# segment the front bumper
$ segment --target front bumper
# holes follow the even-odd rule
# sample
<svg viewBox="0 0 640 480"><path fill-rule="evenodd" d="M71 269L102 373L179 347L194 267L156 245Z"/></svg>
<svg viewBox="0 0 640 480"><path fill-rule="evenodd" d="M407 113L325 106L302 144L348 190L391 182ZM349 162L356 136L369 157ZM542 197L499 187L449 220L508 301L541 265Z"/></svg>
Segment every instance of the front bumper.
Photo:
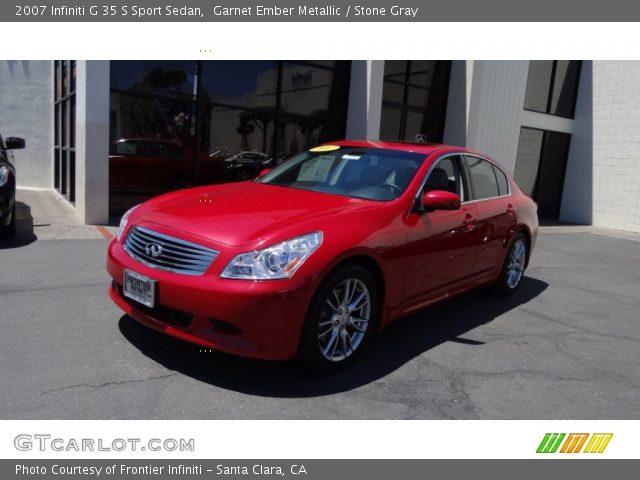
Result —
<svg viewBox="0 0 640 480"><path fill-rule="evenodd" d="M143 324L161 332L204 347L246 357L273 360L295 359L306 313L316 286L312 279L299 278L284 280L252 281L221 279L218 272L224 265L226 255L221 254L213 263L208 272L200 276L189 276L158 270L139 263L127 254L120 243L114 240L108 247L107 270L113 281L109 289L109 295L116 304L131 317ZM157 280L156 307L150 309L122 296L123 272L125 268Z"/></svg>

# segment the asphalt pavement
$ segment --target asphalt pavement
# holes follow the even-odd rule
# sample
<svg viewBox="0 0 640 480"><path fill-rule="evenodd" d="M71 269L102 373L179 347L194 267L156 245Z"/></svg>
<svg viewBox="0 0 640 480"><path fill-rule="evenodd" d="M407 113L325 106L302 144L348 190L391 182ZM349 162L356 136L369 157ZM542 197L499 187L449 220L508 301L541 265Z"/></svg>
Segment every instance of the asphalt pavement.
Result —
<svg viewBox="0 0 640 480"><path fill-rule="evenodd" d="M106 232L80 224L66 204L50 192L19 192L18 240L0 243L0 419L640 419L640 236L583 227L543 227L523 284L513 297L498 297L484 288L423 311L389 327L374 339L355 365L345 371L327 377L311 374L292 362L265 362L241 359L218 353L202 353L199 348L147 329L126 316L106 296L109 279L105 270Z"/></svg>

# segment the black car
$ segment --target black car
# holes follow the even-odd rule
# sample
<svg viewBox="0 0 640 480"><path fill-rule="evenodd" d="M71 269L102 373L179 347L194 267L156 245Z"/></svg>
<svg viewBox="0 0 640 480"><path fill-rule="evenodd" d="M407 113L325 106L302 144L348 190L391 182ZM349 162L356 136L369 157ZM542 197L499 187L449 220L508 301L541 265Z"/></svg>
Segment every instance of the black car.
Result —
<svg viewBox="0 0 640 480"><path fill-rule="evenodd" d="M225 170L228 177L232 180L238 180L242 181L257 177L262 169L273 167L273 163L270 157L263 153L251 151L244 151L224 160Z"/></svg>
<svg viewBox="0 0 640 480"><path fill-rule="evenodd" d="M15 169L12 162L13 156L9 150L21 149L25 147L25 143L24 139L15 137L8 137L5 142L0 135L0 237L13 238L16 232L15 221L15 202L16 180Z"/></svg>

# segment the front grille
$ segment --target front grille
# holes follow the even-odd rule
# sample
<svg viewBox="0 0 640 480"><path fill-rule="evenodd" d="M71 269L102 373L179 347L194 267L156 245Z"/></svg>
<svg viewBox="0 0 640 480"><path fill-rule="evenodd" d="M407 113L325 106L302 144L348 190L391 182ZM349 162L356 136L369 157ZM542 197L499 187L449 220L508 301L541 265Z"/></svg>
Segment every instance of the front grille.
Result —
<svg viewBox="0 0 640 480"><path fill-rule="evenodd" d="M218 255L217 251L200 245L162 234L146 228L135 226L130 229L124 243L124 250L133 258L149 267L186 275L202 275L209 267Z"/></svg>

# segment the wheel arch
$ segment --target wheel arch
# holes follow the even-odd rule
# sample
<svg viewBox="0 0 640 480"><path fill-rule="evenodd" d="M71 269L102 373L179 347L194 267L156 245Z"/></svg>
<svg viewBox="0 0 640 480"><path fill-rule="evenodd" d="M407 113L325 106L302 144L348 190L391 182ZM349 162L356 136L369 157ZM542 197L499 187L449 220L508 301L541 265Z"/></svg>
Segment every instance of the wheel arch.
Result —
<svg viewBox="0 0 640 480"><path fill-rule="evenodd" d="M379 261L375 259L373 255L360 251L347 253L340 257L330 264L323 276L320 284L323 284L332 273L345 266L351 264L357 265L365 269L371 274L376 285L377 292L378 314L376 329L379 329L384 323L383 319L384 315L384 308L386 304L386 284L385 275Z"/></svg>
<svg viewBox="0 0 640 480"><path fill-rule="evenodd" d="M519 233L523 234L524 237L527 244L526 253L526 260L525 267L528 267L529 262L531 253L531 245L532 239L531 232L526 225L521 225L519 229L515 230L514 235L516 235Z"/></svg>

